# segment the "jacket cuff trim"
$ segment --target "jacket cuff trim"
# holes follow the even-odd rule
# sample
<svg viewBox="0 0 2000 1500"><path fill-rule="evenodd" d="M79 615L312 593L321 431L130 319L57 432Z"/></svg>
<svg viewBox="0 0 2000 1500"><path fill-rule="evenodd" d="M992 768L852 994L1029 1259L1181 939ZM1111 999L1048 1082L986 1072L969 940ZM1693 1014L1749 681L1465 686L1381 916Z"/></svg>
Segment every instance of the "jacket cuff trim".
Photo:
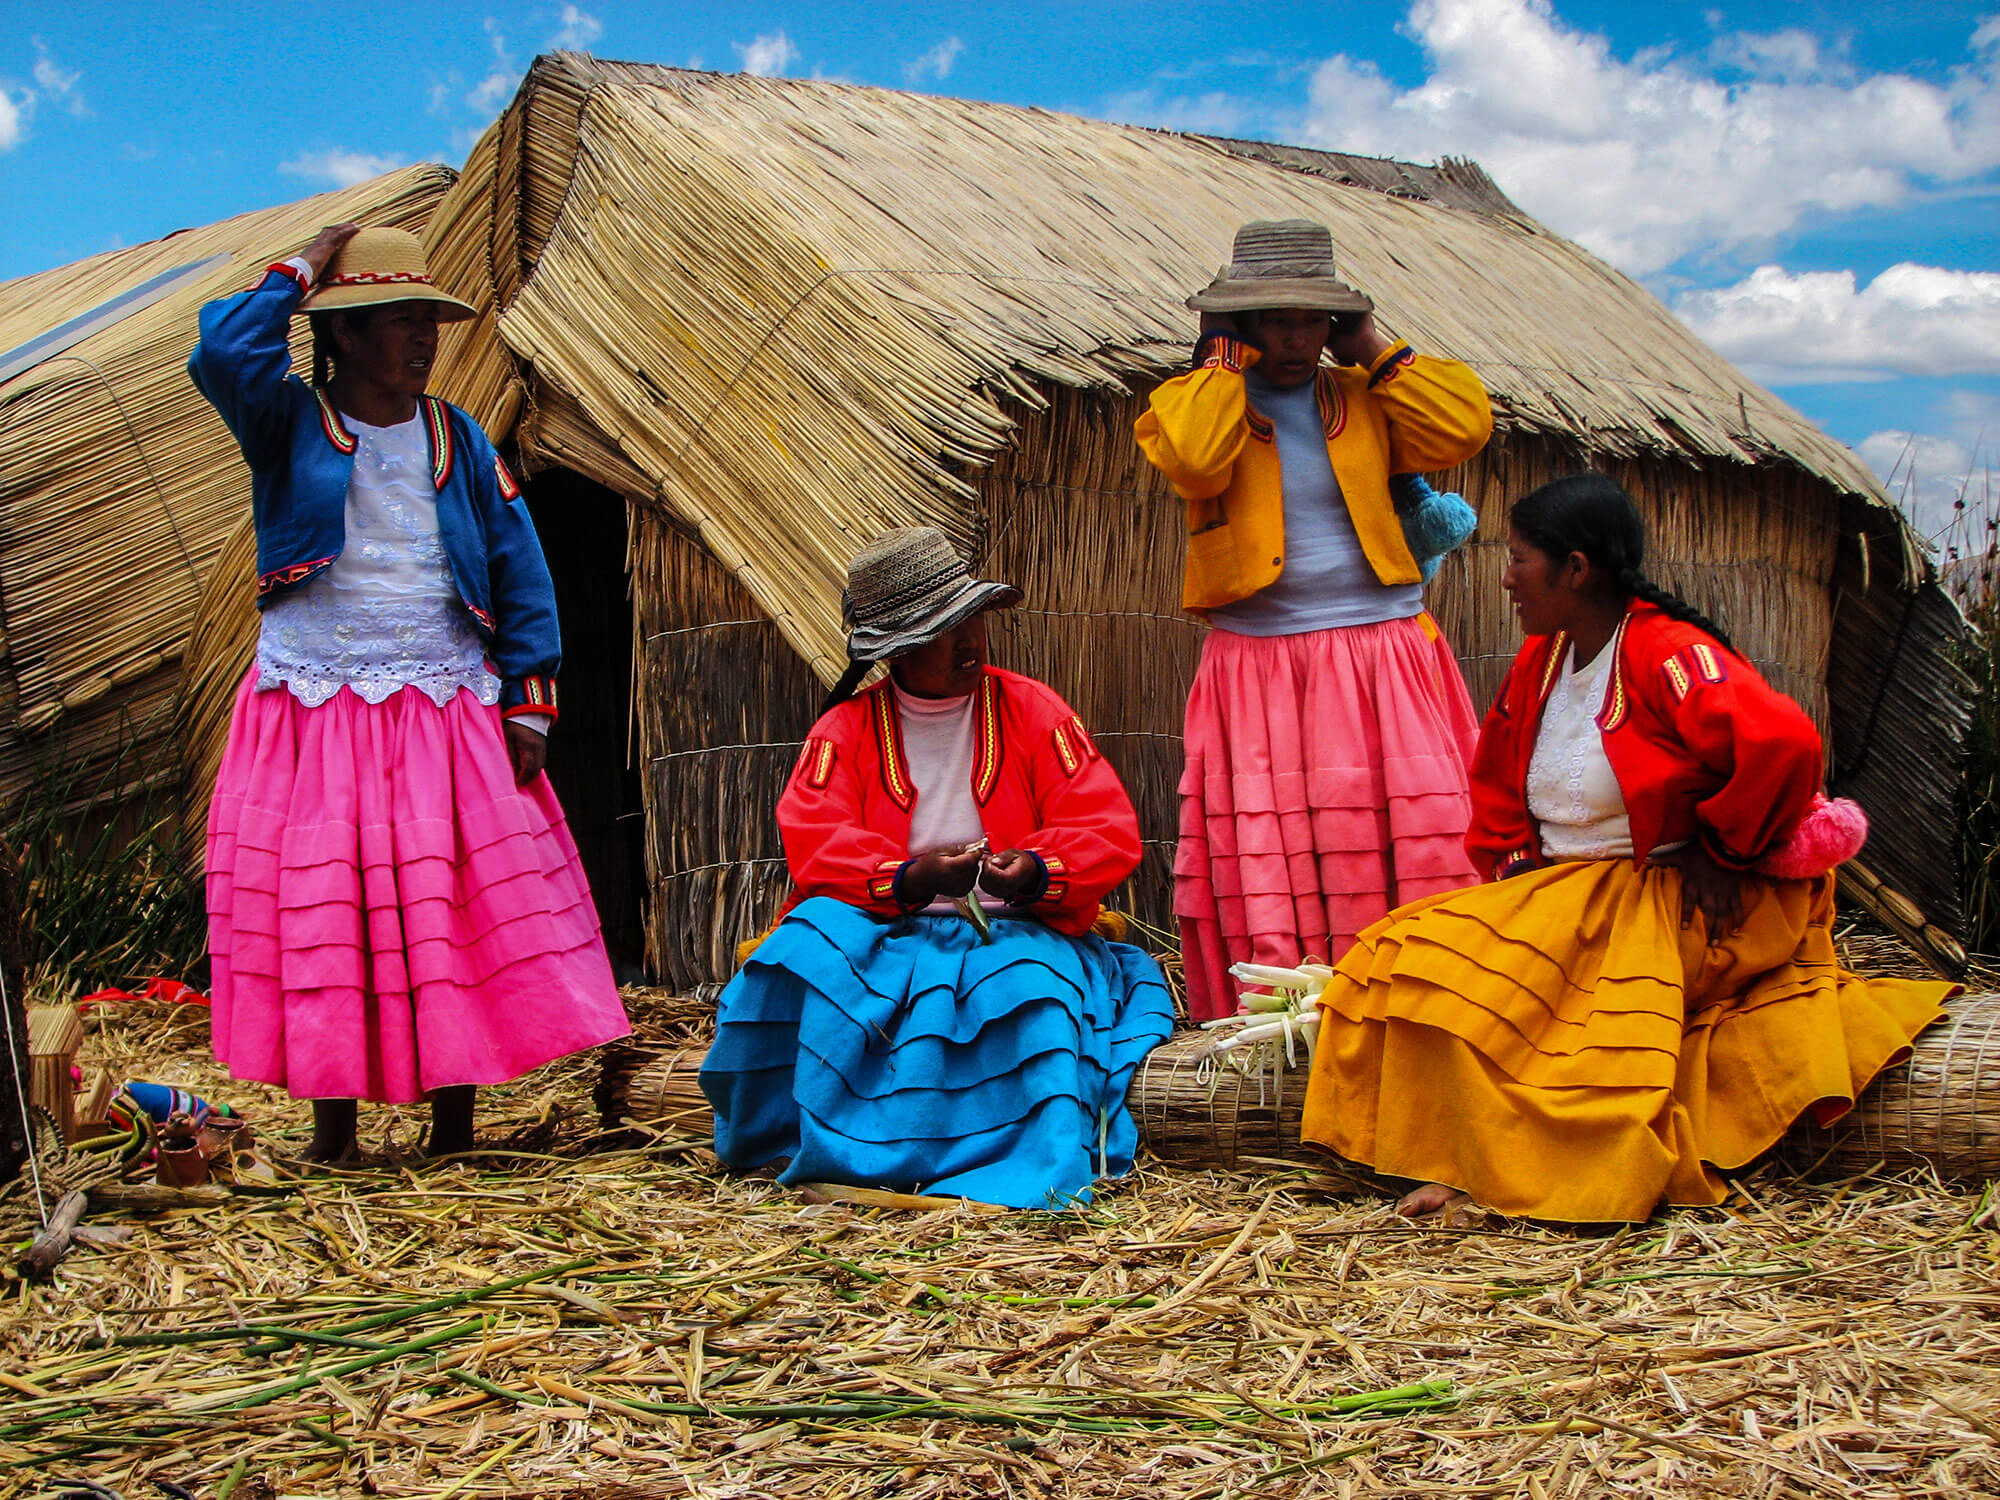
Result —
<svg viewBox="0 0 2000 1500"><path fill-rule="evenodd" d="M505 711L507 716L520 712L544 713L554 717L558 714L558 694L556 677L544 674L533 674L511 681L507 696L512 701Z"/></svg>
<svg viewBox="0 0 2000 1500"><path fill-rule="evenodd" d="M1238 374L1257 362L1261 352L1240 338L1224 333L1212 333L1203 337L1197 344L1195 368L1222 368Z"/></svg>
<svg viewBox="0 0 2000 1500"><path fill-rule="evenodd" d="M1035 858L1042 871L1042 880L1040 892L1021 904L1038 906L1059 904L1067 892L1068 884L1066 877L1069 873L1067 865L1060 855L1031 848L1024 850Z"/></svg>
<svg viewBox="0 0 2000 1500"><path fill-rule="evenodd" d="M302 293L310 290L310 278L297 267L289 262L275 262L267 266L258 284L261 285L271 274L281 275L294 283Z"/></svg>
<svg viewBox="0 0 2000 1500"><path fill-rule="evenodd" d="M1368 388L1372 390L1390 382L1415 360L1414 350L1404 341L1399 340L1382 353L1369 367Z"/></svg>
<svg viewBox="0 0 2000 1500"><path fill-rule="evenodd" d="M1540 867L1541 861L1531 849L1521 848L1503 856L1495 863L1493 879L1499 881Z"/></svg>
<svg viewBox="0 0 2000 1500"><path fill-rule="evenodd" d="M280 590L286 589L302 583L330 566L336 559L334 555L319 559L286 566L260 575L257 582L257 595L261 598Z"/></svg>
<svg viewBox="0 0 2000 1500"><path fill-rule="evenodd" d="M904 875L915 862L915 857L902 860L884 860L877 865L868 882L868 890L872 900L897 906L906 911L914 910L914 904L906 900L901 889Z"/></svg>

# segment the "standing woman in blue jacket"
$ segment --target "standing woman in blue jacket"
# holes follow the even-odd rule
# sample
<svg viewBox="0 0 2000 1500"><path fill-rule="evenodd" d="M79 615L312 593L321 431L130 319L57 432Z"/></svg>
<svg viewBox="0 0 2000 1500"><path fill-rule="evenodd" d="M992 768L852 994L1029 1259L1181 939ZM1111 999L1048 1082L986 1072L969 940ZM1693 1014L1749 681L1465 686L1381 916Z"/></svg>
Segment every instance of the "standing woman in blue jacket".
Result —
<svg viewBox="0 0 2000 1500"><path fill-rule="evenodd" d="M313 1160L338 1160L355 1150L357 1101L430 1102L432 1154L471 1149L474 1091L629 1032L577 851L543 771L561 650L551 580L519 489L476 421L426 392L442 323L472 317L475 310L432 286L417 238L401 230L328 227L297 257L269 268L255 288L204 307L190 375L233 432L252 471L260 630L255 664L240 687L210 814L207 862L215 1053L235 1076L277 1085L314 1103ZM313 384L291 375L288 327L299 312L313 319Z"/></svg>

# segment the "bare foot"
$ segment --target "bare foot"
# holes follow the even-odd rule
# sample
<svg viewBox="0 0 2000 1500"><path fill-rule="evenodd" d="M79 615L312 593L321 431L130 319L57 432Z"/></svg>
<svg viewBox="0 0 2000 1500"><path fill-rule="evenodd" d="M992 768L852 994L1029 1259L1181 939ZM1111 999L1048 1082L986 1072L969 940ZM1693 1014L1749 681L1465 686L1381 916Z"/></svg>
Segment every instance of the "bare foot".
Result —
<svg viewBox="0 0 2000 1500"><path fill-rule="evenodd" d="M1437 1183L1427 1183L1405 1195L1396 1203L1396 1213L1409 1218L1422 1218L1436 1216L1471 1200L1468 1194Z"/></svg>

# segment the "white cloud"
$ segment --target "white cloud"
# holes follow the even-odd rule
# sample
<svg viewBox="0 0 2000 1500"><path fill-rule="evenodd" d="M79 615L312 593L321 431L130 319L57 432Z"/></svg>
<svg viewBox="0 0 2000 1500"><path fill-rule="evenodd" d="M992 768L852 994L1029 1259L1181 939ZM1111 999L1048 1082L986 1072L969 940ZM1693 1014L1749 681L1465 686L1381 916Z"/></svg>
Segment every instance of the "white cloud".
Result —
<svg viewBox="0 0 2000 1500"><path fill-rule="evenodd" d="M5 86L0 86L0 152L8 151L17 146L25 134L28 116L32 111L32 95L25 99L17 99Z"/></svg>
<svg viewBox="0 0 2000 1500"><path fill-rule="evenodd" d="M400 156L367 153L335 147L306 153L280 164L280 170L288 174L337 187L352 186L407 164L407 159Z"/></svg>
<svg viewBox="0 0 2000 1500"><path fill-rule="evenodd" d="M1414 0L1404 28L1426 54L1428 76L1416 88L1398 88L1369 63L1337 54L1313 74L1306 138L1332 149L1423 159L1450 154L1477 158L1525 209L1635 275L1652 273L1701 248L1753 246L1793 229L1808 213L1890 208L1909 199L1920 178L1959 182L2000 167L2000 26L1982 25L1969 43L1967 59L1939 83L1897 73L1859 74L1800 33L1722 38L1710 56L1750 76L1732 84L1706 66L1654 51L1618 59L1605 37L1564 25L1547 0Z"/></svg>
<svg viewBox="0 0 2000 1500"><path fill-rule="evenodd" d="M603 35L603 22L572 4L565 4L560 11L561 27L549 43L552 49L588 51Z"/></svg>
<svg viewBox="0 0 2000 1500"><path fill-rule="evenodd" d="M508 49L507 39L494 19L486 18L484 25L493 55L493 60L488 72L466 96L466 104L485 118L497 114L511 98L523 75Z"/></svg>
<svg viewBox="0 0 2000 1500"><path fill-rule="evenodd" d="M1984 529L1991 503L1987 473L1992 467L1991 446L1969 446L1947 437L1886 429L1870 435L1855 450L1876 473L1890 494L1900 502L1920 534L1948 549L1954 546L1967 556L1983 550L1988 540Z"/></svg>
<svg viewBox="0 0 2000 1500"><path fill-rule="evenodd" d="M1685 293L1676 300L1675 312L1708 343L1766 383L1888 378L1892 374L1954 375L2000 373L2000 273L1959 271L1904 262L1889 267L1862 288L1852 271L1789 273L1777 265L1764 265L1733 286Z"/></svg>
<svg viewBox="0 0 2000 1500"><path fill-rule="evenodd" d="M36 87L42 97L69 110L73 115L87 116L91 113L78 85L81 75L80 71L66 70L57 64L43 40L37 37L31 40L37 56L32 71Z"/></svg>
<svg viewBox="0 0 2000 1500"><path fill-rule="evenodd" d="M771 34L758 36L748 45L734 44L741 61L741 71L756 76L782 76L801 54L782 29Z"/></svg>
<svg viewBox="0 0 2000 1500"><path fill-rule="evenodd" d="M963 40L954 35L942 41L919 56L905 63L902 70L905 80L913 85L928 80L943 81L950 75L957 59L964 50Z"/></svg>

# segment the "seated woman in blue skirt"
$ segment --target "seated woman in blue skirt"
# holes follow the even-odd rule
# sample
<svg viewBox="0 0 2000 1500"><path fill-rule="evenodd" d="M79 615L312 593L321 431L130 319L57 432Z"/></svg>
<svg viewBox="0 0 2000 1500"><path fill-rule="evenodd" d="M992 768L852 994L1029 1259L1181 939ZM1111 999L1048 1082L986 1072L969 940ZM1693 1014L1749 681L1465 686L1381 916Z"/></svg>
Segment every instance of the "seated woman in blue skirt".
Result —
<svg viewBox="0 0 2000 1500"><path fill-rule="evenodd" d="M852 561L846 599L851 667L812 732L776 809L794 889L790 908L721 996L717 1037L700 1076L716 1114L716 1148L726 1166L742 1171L785 1162L779 1179L951 1195L1027 1209L1087 1199L1092 1181L1129 1171L1138 1137L1125 1097L1138 1062L1172 1031L1172 1006L1158 965L1136 948L1092 935L1101 899L1136 867L1142 852L1135 815L1121 783L1067 704L1045 685L988 664L984 612L1019 603L1018 589L973 577L946 537L931 527L890 531ZM852 690L873 662L887 660L890 676L856 698Z"/></svg>

